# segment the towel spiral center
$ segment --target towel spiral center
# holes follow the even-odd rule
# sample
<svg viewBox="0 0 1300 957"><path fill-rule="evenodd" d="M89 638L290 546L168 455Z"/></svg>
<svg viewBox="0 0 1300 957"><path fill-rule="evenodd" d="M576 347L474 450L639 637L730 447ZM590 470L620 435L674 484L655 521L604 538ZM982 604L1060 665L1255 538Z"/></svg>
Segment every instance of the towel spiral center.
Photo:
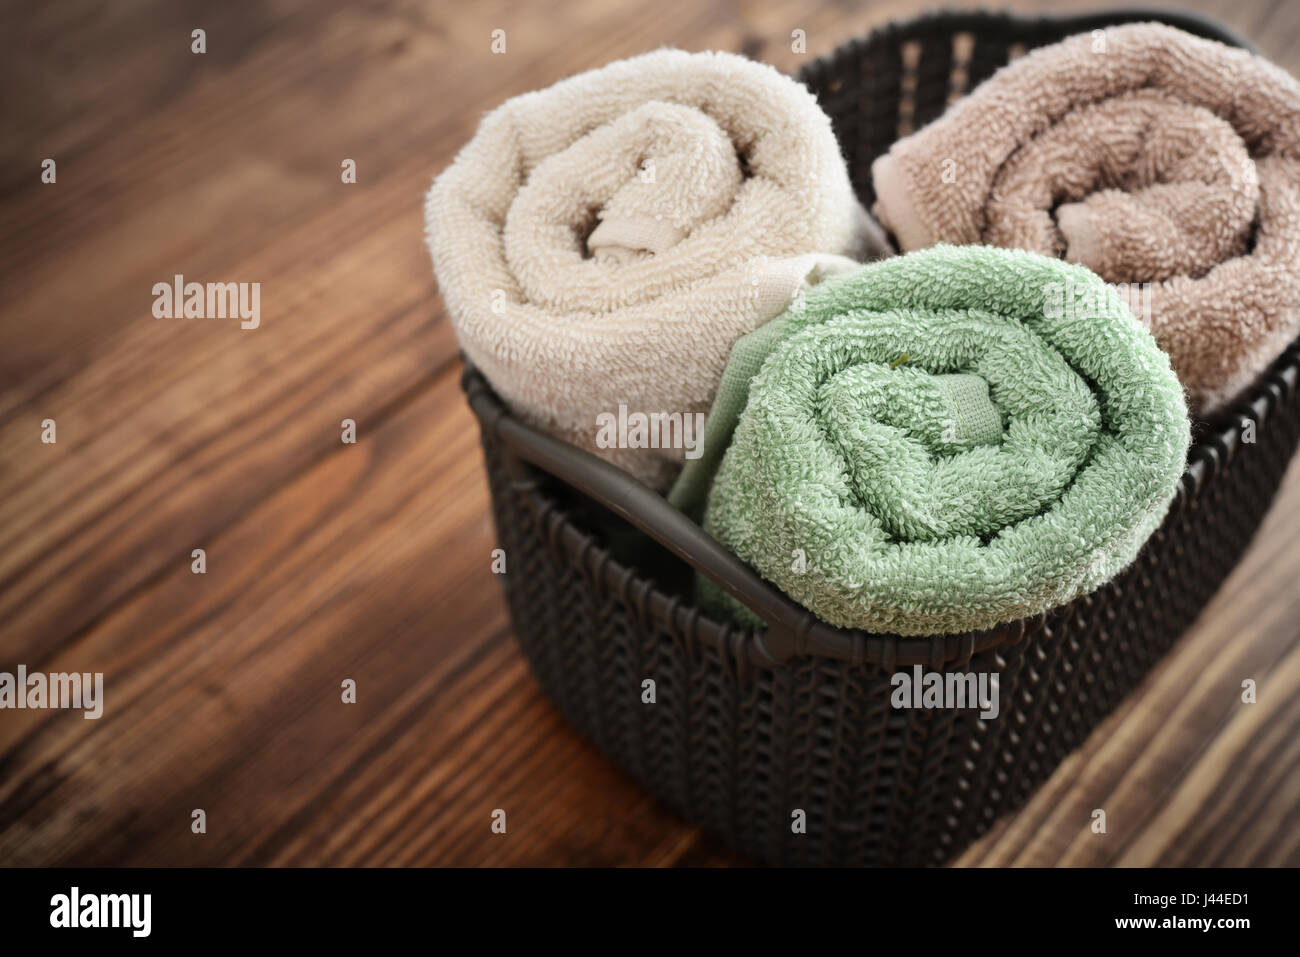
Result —
<svg viewBox="0 0 1300 957"><path fill-rule="evenodd" d="M588 308L601 309L663 294L653 284L670 273L677 281L716 270L716 264L692 255L686 238L727 215L743 194L746 182L733 140L707 112L677 103L650 100L593 129L537 165L511 205L505 234L507 260L530 301L556 303L585 298Z"/></svg>
<svg viewBox="0 0 1300 957"><path fill-rule="evenodd" d="M1102 424L1095 394L1063 358L1023 325L995 314L963 309L924 316L883 313L842 318L793 337L784 351L784 381L808 382L810 392L790 398L798 389L763 395L759 402L791 402L782 415L803 418L846 478L845 500L875 518L892 541L917 542L986 535L1044 509L1057 499L1092 453ZM901 354L908 355L907 363L894 365Z"/></svg>
<svg viewBox="0 0 1300 957"><path fill-rule="evenodd" d="M988 207L984 241L992 245L1039 250L1086 266L1110 282L1160 282L1181 274L1198 278L1219 263L1245 252L1259 200L1258 176L1248 148L1229 123L1208 110L1153 91L1137 91L1078 108L1029 141L1008 159L996 182ZM1141 275L1135 273L1134 263L1141 263Z"/></svg>

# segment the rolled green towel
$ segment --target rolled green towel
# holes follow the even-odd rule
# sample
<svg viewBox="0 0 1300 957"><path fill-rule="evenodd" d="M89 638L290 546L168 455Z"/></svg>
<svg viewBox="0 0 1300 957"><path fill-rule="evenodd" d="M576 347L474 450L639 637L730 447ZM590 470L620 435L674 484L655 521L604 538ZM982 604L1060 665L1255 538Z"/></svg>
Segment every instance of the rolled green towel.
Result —
<svg viewBox="0 0 1300 957"><path fill-rule="evenodd" d="M706 427L702 456L687 465L669 500L702 521L707 531L794 599L831 624L881 633L919 635L983 629L1059 606L1101 585L1130 563L1166 514L1184 466L1190 434L1184 395L1166 357L1112 289L1087 269L1029 253L982 247L940 246L867 266L814 289L777 319L737 342ZM702 589L701 602L755 623L752 615L713 586Z"/></svg>

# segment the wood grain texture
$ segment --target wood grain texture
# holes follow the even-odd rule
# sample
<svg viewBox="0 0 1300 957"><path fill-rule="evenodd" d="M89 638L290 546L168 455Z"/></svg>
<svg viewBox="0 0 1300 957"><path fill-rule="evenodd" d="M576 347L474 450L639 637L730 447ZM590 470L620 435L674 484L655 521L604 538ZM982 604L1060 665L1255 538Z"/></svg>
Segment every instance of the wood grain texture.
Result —
<svg viewBox="0 0 1300 957"><path fill-rule="evenodd" d="M459 363L422 242L421 194L494 104L583 69L666 44L742 51L789 70L884 21L917 13L913 0L849 3L586 0L346 3L341 0L219 4L149 0L137 3L8 5L0 13L0 74L8 92L0 171L0 669L104 671L107 702L102 720L49 711L0 711L0 864L725 865L744 863L641 790L568 728L537 687L517 649L488 556L494 543L475 425L456 384ZM959 859L966 865L1300 864L1300 549L1294 543L1300 469L1295 467L1250 553L1205 614L1155 673L1028 804ZM151 317L152 285L179 273L191 280L262 282L262 326ZM1300 13L1286 3L1207 0L1189 5L1228 22L1293 72L1300 72ZM508 835L490 833L492 809L509 809ZM207 549L208 574L190 574L190 549ZM191 29L207 30L208 54L189 53ZM341 419L357 421L359 444L339 442ZM339 703L342 679L358 681L358 704ZM57 159L57 184L38 182L43 158ZM40 421L57 420L58 444L40 443ZM1258 681L1259 703L1241 704L1242 679ZM190 833L191 809L207 811L208 834ZM1107 810L1108 834L1090 833L1092 809ZM506 56L488 50L494 28L507 30ZM342 159L357 161L358 183L340 183ZM808 53L791 52L790 32L806 30Z"/></svg>

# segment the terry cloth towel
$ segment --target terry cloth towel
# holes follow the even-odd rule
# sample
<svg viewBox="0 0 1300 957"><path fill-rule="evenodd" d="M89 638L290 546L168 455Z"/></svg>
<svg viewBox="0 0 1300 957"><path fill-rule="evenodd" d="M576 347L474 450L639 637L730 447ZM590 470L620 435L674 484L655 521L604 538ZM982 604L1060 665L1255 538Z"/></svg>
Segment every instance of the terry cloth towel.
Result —
<svg viewBox="0 0 1300 957"><path fill-rule="evenodd" d="M697 514L707 494L704 528L783 591L829 623L880 633L921 635L983 629L1058 606L1098 587L1130 563L1167 511L1184 468L1190 433L1184 395L1165 355L1116 294L1087 269L1026 252L944 245L860 268L811 290L773 323L738 342L705 434L706 455L687 464L669 499L689 514ZM1087 287L1096 311L1069 315L1051 305L1058 286ZM700 604L758 623L718 589L703 582ZM711 458L712 443L729 440L725 453Z"/></svg>
<svg viewBox="0 0 1300 957"><path fill-rule="evenodd" d="M877 214L906 251L944 242L1027 249L1086 265L1112 283L1149 284L1125 289L1130 305L1166 350L1197 411L1207 413L1233 400L1300 333L1300 82L1263 58L1162 25L1143 23L1084 34L1033 52L1003 68L935 122L897 143L873 164Z"/></svg>
<svg viewBox="0 0 1300 957"><path fill-rule="evenodd" d="M439 285L462 348L507 403L524 419L620 465L653 487L666 488L682 464L685 448L600 448L600 415L706 413L734 340L782 312L799 289L889 248L882 231L858 204L828 118L805 87L769 67L732 54L662 50L606 66L508 101L484 118L476 134L429 191L426 204L427 235Z"/></svg>

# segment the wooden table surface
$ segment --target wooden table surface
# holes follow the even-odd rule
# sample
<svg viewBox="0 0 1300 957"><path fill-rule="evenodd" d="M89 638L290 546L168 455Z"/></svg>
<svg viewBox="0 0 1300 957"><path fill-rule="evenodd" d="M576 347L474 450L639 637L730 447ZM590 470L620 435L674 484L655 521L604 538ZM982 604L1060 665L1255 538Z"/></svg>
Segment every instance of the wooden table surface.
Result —
<svg viewBox="0 0 1300 957"><path fill-rule="evenodd" d="M489 109L507 97L660 44L745 51L788 71L878 23L917 12L916 3L688 2L605 0L437 2L75 3L7 4L0 25L6 131L0 152L0 670L104 672L104 717L46 710L0 711L0 864L674 865L742 863L606 763L543 698L516 646L488 556L495 543L475 425L458 389L459 360L422 241L422 194ZM966 864L1300 864L1300 545L1296 544L1300 475L1295 468L1245 562L1159 670L1020 812L961 858ZM261 327L242 331L236 321L153 318L153 286L178 274L195 281L261 282ZM1234 26L1294 72L1300 72L1300 10L1284 2L1208 1L1192 4ZM508 834L490 832L492 809L509 809ZM1108 834L1090 833L1090 810L1107 809ZM1259 703L1240 703L1242 678L1257 679ZM507 53L490 53L491 30L506 30ZM207 53L191 53L192 29L206 30ZM807 31L807 54L790 51L794 28ZM358 442L341 442L342 419L356 421ZM191 572L193 549L206 550L206 574ZM340 182L343 160L356 161L356 184ZM357 703L341 702L343 680L356 680ZM55 183L40 182L43 159L56 160ZM41 442L43 420L55 419L57 442ZM205 811L206 834L192 832L193 810Z"/></svg>

